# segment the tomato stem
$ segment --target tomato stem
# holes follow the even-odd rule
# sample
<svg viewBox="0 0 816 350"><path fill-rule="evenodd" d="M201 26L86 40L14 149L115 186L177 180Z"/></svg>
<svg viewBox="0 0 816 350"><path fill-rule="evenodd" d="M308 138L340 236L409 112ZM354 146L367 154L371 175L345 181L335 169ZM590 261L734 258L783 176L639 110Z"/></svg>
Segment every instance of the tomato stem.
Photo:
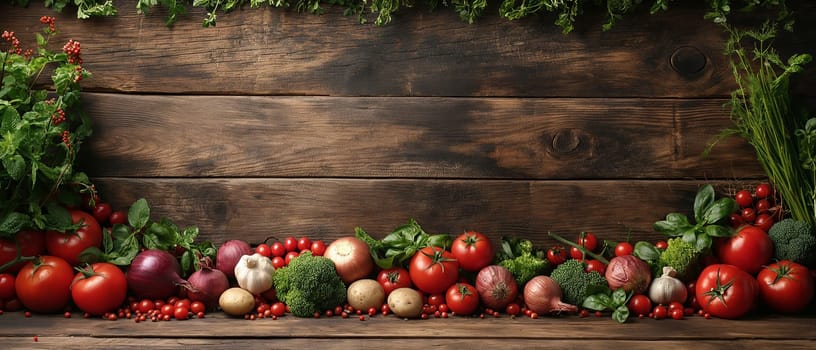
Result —
<svg viewBox="0 0 816 350"><path fill-rule="evenodd" d="M548 232L548 235L561 242L568 245L576 248L581 251L585 255L587 255L607 265L609 264L609 260L604 257L600 255L590 251L583 246L571 241L564 238L552 232Z"/></svg>

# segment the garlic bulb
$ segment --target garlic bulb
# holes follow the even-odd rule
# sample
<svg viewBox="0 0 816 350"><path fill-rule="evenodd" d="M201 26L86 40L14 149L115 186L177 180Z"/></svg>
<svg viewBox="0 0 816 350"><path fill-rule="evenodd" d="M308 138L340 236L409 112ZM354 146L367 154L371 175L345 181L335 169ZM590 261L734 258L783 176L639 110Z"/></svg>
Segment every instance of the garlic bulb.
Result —
<svg viewBox="0 0 816 350"><path fill-rule="evenodd" d="M678 302L683 303L686 301L688 292L683 282L674 277L676 273L674 268L668 266L663 268L663 274L659 277L654 279L649 289L649 297L654 304L668 305L672 302Z"/></svg>
<svg viewBox="0 0 816 350"><path fill-rule="evenodd" d="M256 295L264 292L272 288L273 284L273 277L275 270L272 262L269 258L257 253L250 255L243 255L236 265L234 270L236 281L240 287Z"/></svg>

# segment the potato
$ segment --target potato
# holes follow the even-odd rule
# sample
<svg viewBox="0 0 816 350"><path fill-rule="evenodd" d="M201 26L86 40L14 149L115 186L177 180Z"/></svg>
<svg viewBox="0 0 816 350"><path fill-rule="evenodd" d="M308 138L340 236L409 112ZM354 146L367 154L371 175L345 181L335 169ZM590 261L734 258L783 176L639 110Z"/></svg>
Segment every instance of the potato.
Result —
<svg viewBox="0 0 816 350"><path fill-rule="evenodd" d="M388 300L388 305L391 311L396 315L400 317L411 318L419 317L422 313L423 307L423 301L421 293L411 288L399 288L389 293Z"/></svg>
<svg viewBox="0 0 816 350"><path fill-rule="evenodd" d="M219 307L226 313L233 316L242 316L252 311L255 307L255 297L248 291L238 287L233 287L223 292L219 298Z"/></svg>
<svg viewBox="0 0 816 350"><path fill-rule="evenodd" d="M349 285L347 292L347 299L350 306L357 310L361 310L366 313L372 307L376 308L378 312L385 301L385 295L383 287L376 281L372 279L360 279Z"/></svg>

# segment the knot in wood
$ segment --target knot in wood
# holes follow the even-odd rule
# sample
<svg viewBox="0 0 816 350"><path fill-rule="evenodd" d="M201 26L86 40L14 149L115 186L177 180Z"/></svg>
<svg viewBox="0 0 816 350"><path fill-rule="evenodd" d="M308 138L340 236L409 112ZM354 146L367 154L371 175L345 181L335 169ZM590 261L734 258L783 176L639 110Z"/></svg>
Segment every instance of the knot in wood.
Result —
<svg viewBox="0 0 816 350"><path fill-rule="evenodd" d="M551 153L556 156L574 155L574 153L579 152L582 147L587 143L581 140L587 137L586 133L579 129L567 128L569 129L561 129L554 132L551 141Z"/></svg>
<svg viewBox="0 0 816 350"><path fill-rule="evenodd" d="M670 64L673 70L682 75L689 77L697 75L703 71L707 63L707 57L698 48L691 46L681 46L674 51L670 58Z"/></svg>

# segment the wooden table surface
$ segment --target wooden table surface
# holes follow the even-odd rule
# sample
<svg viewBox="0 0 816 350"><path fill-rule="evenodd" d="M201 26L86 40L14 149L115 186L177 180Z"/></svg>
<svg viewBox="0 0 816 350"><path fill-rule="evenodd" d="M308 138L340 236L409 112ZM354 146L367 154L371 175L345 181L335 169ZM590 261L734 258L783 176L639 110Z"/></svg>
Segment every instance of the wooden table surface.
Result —
<svg viewBox="0 0 816 350"><path fill-rule="evenodd" d="M369 348L394 349L426 347L439 348L475 348L527 349L536 348L559 349L720 349L770 349L816 349L816 315L798 316L759 316L736 320L706 319L696 315L682 320L631 319L625 324L617 324L607 316L582 318L572 315L534 319L523 317L430 319L426 320L405 320L392 316L378 316L362 321L356 318L343 318L300 319L289 316L277 319L247 320L232 318L220 313L212 313L205 318L180 321L136 323L132 320L109 321L76 317L66 319L59 315L35 315L27 319L22 312L6 313L0 317L0 349L26 349L81 348L85 349L138 348L175 348L216 349L245 347L297 349L302 348Z"/></svg>

